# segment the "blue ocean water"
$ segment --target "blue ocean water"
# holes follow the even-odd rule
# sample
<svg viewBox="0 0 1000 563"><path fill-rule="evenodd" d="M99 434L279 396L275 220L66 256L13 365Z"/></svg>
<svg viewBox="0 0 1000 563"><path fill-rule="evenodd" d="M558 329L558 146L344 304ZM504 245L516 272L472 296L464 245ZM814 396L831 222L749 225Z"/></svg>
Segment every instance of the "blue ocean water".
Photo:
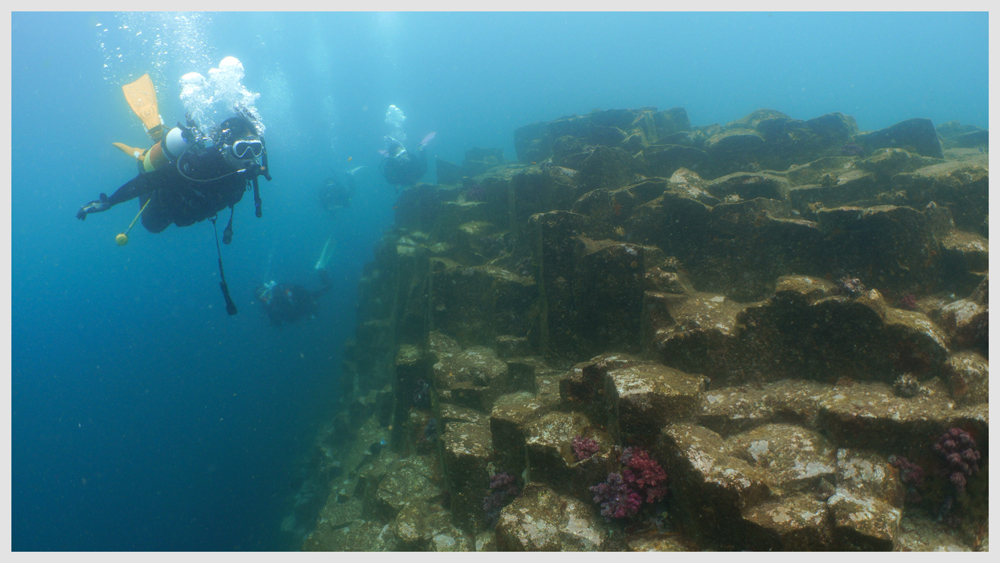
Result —
<svg viewBox="0 0 1000 563"><path fill-rule="evenodd" d="M376 172L388 105L404 109L409 144L436 130L430 154L459 164L471 147L501 147L514 160L513 131L522 125L598 108L685 107L694 126L732 121L763 107L806 120L835 110L855 116L862 130L878 129L915 116L988 128L988 21L986 13L852 14L335 13L331 14L13 13L12 18L12 547L16 550L268 550L296 548L280 532L296 474L319 427L336 409L342 344L354 335L356 283L382 231L391 226L396 193ZM73 217L80 205L131 180L136 167L110 143L146 146L144 130L124 101L121 85L148 71L158 89L160 112L169 126L183 118L178 79L187 72L206 73L226 56L236 56L245 66L244 86L261 95L256 105L265 124L273 182L262 182L263 218L254 218L249 196L236 207L234 244L223 248L226 277L241 313L227 317L220 293L214 236L209 222L152 235L137 226L125 248L113 242L138 210L132 202L79 222ZM276 330L253 303L253 289L266 278L319 287L312 265L329 237L337 242L330 268L334 283L317 316ZM327 177L357 167L359 191L348 211L332 216L316 202L316 191Z"/></svg>

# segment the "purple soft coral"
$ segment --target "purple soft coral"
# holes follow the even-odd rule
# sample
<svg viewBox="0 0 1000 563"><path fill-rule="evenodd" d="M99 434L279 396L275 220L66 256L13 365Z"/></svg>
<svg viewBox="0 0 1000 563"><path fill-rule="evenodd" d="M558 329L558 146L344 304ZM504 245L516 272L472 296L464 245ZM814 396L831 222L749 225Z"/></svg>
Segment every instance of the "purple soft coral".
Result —
<svg viewBox="0 0 1000 563"><path fill-rule="evenodd" d="M954 486L956 493L962 493L965 488L967 478L980 471L977 462L980 458L980 453L976 448L976 444L973 438L966 432L958 428L952 428L940 436L934 448L944 459L945 465L944 474Z"/></svg>
<svg viewBox="0 0 1000 563"><path fill-rule="evenodd" d="M923 479L924 475L923 468L904 457L890 456L889 459L890 464L899 469L900 479L907 486L906 497L906 501L911 503L918 502L922 499L918 489L922 487Z"/></svg>
<svg viewBox="0 0 1000 563"><path fill-rule="evenodd" d="M589 458L599 452L599 445L595 440L578 435L571 440L572 449L578 462Z"/></svg>
<svg viewBox="0 0 1000 563"><path fill-rule="evenodd" d="M519 491L516 485L516 478L504 472L491 476L490 488L493 492L485 497L483 503L483 507L487 524L492 528L497 524L500 512L505 505L509 504L508 500L518 495Z"/></svg>
<svg viewBox="0 0 1000 563"><path fill-rule="evenodd" d="M642 502L641 496L632 489L623 479L622 475L618 473L609 473L606 482L590 487L591 491L595 493L594 502L600 503L602 508L601 515L609 520L613 518L620 519L627 518L637 513Z"/></svg>
<svg viewBox="0 0 1000 563"><path fill-rule="evenodd" d="M625 448L620 461L629 468L622 471L624 482L634 486L637 490L646 492L647 496L646 501L651 503L665 496L667 491L665 483L666 475L659 463L651 459L647 451L636 448Z"/></svg>

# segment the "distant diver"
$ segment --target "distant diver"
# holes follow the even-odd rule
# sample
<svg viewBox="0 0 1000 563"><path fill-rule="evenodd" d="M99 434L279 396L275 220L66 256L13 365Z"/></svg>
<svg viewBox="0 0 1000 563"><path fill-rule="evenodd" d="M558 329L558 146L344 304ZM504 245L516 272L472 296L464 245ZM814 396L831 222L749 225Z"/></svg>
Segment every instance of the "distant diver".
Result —
<svg viewBox="0 0 1000 563"><path fill-rule="evenodd" d="M241 113L224 121L210 136L203 135L189 115L185 124L166 130L158 110L155 89L149 76L145 74L137 80L122 87L127 101L134 112L142 121L155 144L146 151L119 143L114 145L137 160L139 174L109 196L101 192L99 199L88 202L78 210L76 217L84 221L89 214L106 211L119 203L138 198L140 206L139 213L126 230L115 237L120 247L128 243L128 233L141 215L143 226L151 233L160 233L172 223L181 228L210 218L214 226L218 213L227 207L231 209L229 221L223 233L223 243L230 244L232 236L232 210L248 189L253 188L256 216L261 218L261 200L259 194L258 175L271 180L264 138L246 114ZM219 250L220 283L229 315L235 315L237 310L229 295Z"/></svg>
<svg viewBox="0 0 1000 563"><path fill-rule="evenodd" d="M261 285L255 290L255 295L273 326L279 326L283 323L291 323L307 316L315 315L319 309L319 298L329 292L334 285L325 267L333 254L332 238L327 240L320 257L315 267L320 278L321 286L317 291L310 291L301 285L287 284L279 284L272 280Z"/></svg>
<svg viewBox="0 0 1000 563"><path fill-rule="evenodd" d="M320 206L331 213L350 207L350 204L357 191L354 174L365 167L358 167L346 172L343 182L336 177L326 179L323 185L319 190L317 194Z"/></svg>
<svg viewBox="0 0 1000 563"><path fill-rule="evenodd" d="M389 136L384 137L387 149L380 151L383 156L379 166L381 172L386 181L395 186L411 186L416 184L427 171L426 146L435 136L436 132L430 132L421 142L416 155L406 150L402 143L394 138Z"/></svg>
<svg viewBox="0 0 1000 563"><path fill-rule="evenodd" d="M291 323L307 316L314 316L319 310L319 298L329 292L333 286L331 279L325 268L318 270L321 284L320 290L310 291L301 285L289 284L279 284L272 280L259 286L255 293L258 300L273 326L279 326L283 323Z"/></svg>

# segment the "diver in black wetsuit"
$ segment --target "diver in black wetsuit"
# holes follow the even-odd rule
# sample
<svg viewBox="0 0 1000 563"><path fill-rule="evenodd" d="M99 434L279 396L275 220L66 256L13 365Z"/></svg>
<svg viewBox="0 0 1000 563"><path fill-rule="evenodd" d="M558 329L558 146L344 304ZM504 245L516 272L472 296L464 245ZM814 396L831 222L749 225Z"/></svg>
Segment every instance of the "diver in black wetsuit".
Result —
<svg viewBox="0 0 1000 563"><path fill-rule="evenodd" d="M279 326L283 323L290 323L306 316L315 314L319 308L318 299L331 290L333 286L332 280L325 269L318 269L321 284L321 288L311 292L301 285L279 284L273 281L263 284L255 290L256 296L273 325Z"/></svg>
<svg viewBox="0 0 1000 563"><path fill-rule="evenodd" d="M149 152L152 156L140 161L140 174L120 188L109 197L102 193L100 199L89 202L78 210L77 218L84 220L88 214L105 211L118 204L138 197L142 208L142 224L151 233L159 233L172 223L182 228L213 217L219 212L239 202L251 184L254 190L256 216L262 216L257 177L261 175L270 180L265 142L252 123L244 117L238 116L225 120L209 145L198 136L194 127L178 127L170 130ZM232 215L224 234L224 242L229 243L232 235Z"/></svg>
<svg viewBox="0 0 1000 563"><path fill-rule="evenodd" d="M426 173L427 167L425 146L433 137L433 133L427 136L419 147L419 152L415 155L411 152L406 150L398 140L388 136L384 138L387 146L380 164L380 169L386 181L395 186L413 186Z"/></svg>

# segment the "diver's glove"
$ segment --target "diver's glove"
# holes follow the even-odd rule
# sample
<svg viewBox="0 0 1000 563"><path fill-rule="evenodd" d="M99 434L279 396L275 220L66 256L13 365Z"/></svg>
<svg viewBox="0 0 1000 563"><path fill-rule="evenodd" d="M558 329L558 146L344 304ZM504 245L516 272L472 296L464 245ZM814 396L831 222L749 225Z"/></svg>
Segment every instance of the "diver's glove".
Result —
<svg viewBox="0 0 1000 563"><path fill-rule="evenodd" d="M85 220L88 214L92 213L105 211L111 207L108 197L103 193L100 194L100 199L92 201L81 207L76 216L79 220Z"/></svg>

